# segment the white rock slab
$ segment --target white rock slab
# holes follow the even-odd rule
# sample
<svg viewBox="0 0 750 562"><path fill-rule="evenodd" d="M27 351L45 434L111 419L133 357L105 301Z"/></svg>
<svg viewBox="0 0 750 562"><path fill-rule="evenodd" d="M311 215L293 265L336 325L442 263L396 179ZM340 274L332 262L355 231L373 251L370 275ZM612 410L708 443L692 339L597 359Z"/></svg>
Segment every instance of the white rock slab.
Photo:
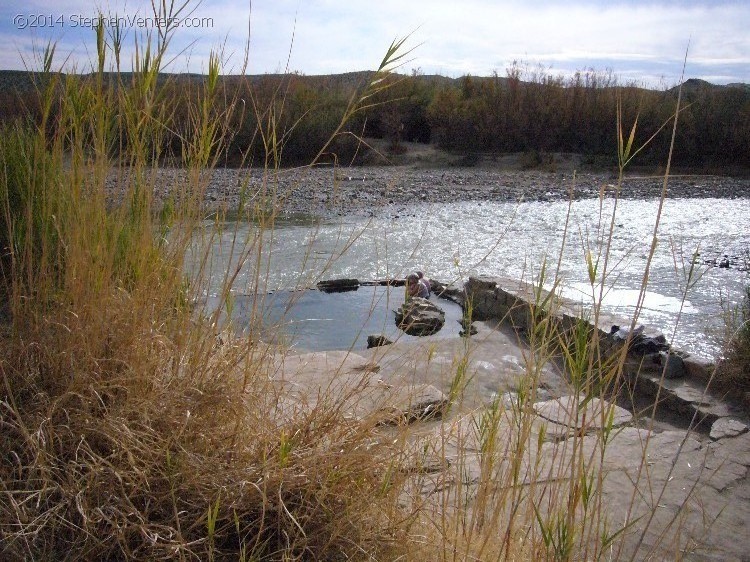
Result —
<svg viewBox="0 0 750 562"><path fill-rule="evenodd" d="M632 422L633 417L632 413L618 406L597 398L590 399L582 409L580 405L585 401L583 396L579 397L577 401L575 396L564 396L557 399L535 403L533 407L537 414L541 417L557 424L580 429L600 429L608 420L611 410L613 418L613 428Z"/></svg>
<svg viewBox="0 0 750 562"><path fill-rule="evenodd" d="M727 437L735 437L748 431L748 426L744 423L736 419L725 417L724 418L720 418L713 423L710 433L710 439L717 440Z"/></svg>

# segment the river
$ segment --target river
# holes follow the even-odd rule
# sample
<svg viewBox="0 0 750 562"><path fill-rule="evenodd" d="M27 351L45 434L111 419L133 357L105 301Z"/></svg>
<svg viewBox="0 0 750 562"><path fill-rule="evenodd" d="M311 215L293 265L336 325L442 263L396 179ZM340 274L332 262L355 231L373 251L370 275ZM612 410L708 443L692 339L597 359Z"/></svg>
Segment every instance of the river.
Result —
<svg viewBox="0 0 750 562"><path fill-rule="evenodd" d="M631 317L648 260L659 202L654 199L616 201L596 198L576 201L570 205L565 201L512 203L492 202L459 202L451 204L414 203L397 216L343 217L336 220L316 220L311 217L288 217L277 220L273 229L262 232L254 222L226 223L219 235L207 236L214 223L207 223L205 232L197 237L189 261L194 271L202 253L208 251L205 293L210 304L215 301L227 270L238 270L233 285L233 315L241 322L247 322L252 295L273 292L305 298L304 318L311 322L320 318L331 318L330 303L309 304L309 298L293 291L313 286L320 279L351 277L366 280L402 277L411 270L420 269L433 278L450 283L464 281L471 275L500 275L537 282L545 263L545 285L550 287L556 275L564 295L587 303L602 283L605 289L603 309ZM725 311L741 302L744 288L750 281L746 269L750 237L750 199L667 199L664 204L640 322L660 328L676 347L710 358L716 355ZM249 243L263 250L242 261L238 248ZM732 267L722 268L705 265L710 260L720 261L726 253ZM592 289L587 254L596 265ZM611 227L613 232L605 272L604 261ZM314 338L306 338L304 348L316 348ZM374 301L371 294L362 295L363 302ZM382 306L393 308L392 298Z"/></svg>

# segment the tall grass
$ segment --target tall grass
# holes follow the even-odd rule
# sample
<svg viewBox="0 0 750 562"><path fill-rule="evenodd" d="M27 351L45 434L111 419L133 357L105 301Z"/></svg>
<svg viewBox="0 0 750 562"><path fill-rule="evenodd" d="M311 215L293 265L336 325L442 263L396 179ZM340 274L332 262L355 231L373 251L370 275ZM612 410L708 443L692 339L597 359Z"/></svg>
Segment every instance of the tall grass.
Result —
<svg viewBox="0 0 750 562"><path fill-rule="evenodd" d="M207 172L231 134L228 125L237 100L216 104L220 59L212 54L203 87L187 111L188 125L178 130L174 123L175 110L159 77L172 29L162 29L157 42L137 40L132 74L106 74L110 49L101 22L97 30L97 62L92 76L53 72L54 45L50 45L37 81L43 108L39 122L21 120L5 129L0 140L2 292L9 304L2 334L0 422L2 426L1 550L3 559L258 559L355 557L389 550L409 519L393 498L399 482L383 487L382 450L362 447L371 438L368 422L353 425L344 421L338 400L330 399L305 416L281 416L278 392L270 378L272 353L246 339L217 347L214 324L197 316L191 305L196 288L186 283L183 260L199 221ZM164 158L177 156L185 163L185 174L162 205L153 199L157 167ZM168 154L167 132L181 135L181 155ZM156 4L161 11L180 9L176 4ZM398 56L393 49L382 70ZM347 111L357 111L358 97Z"/></svg>
<svg viewBox="0 0 750 562"><path fill-rule="evenodd" d="M314 403L291 407L276 373L280 350L258 342L253 334L217 342L216 331L222 311L232 312L231 286L243 267L253 267L261 285L263 235L271 229L282 197L273 184L284 151L274 112L283 110L286 94L280 90L272 108L250 103L266 153L264 188L235 210L257 219L259 234L236 242L234 266L225 273L218 307L203 316L194 307L209 256L202 256L191 278L183 261L202 222L201 207L208 173L234 132L241 105L235 96L219 103L220 56L212 55L202 88L178 114L159 75L173 29L162 30L156 43L139 39L132 74L120 74L120 33L114 33L114 83L107 73L107 39L101 24L97 29L97 67L90 77L52 72L54 45L48 47L38 79L41 119L15 123L0 135L0 290L9 303L1 330L0 463L0 555L6 559L474 560L539 558L558 560L608 558L638 515L613 523L603 502L604 458L614 433L611 410L587 408L596 396L611 397L621 388L625 351L607 349L587 324L561 325L554 314L558 303L544 267L538 276L527 337L526 370L511 401L496 400L486 409L467 413L460 403L471 352L468 340L453 365L448 419L422 434L404 427L384 428L377 412L352 419L349 405L365 399L365 383L320 394ZM533 411L544 365L558 359L569 375L574 398L569 414L577 429L557 444ZM349 102L330 138L342 135L346 121L367 110L388 84L388 72L403 59L403 41L393 42L373 78ZM178 156L186 168L163 203L153 197L159 162ZM594 298L600 303L609 268L607 244L585 254ZM632 135L620 144L621 175L633 149ZM172 134L180 135L180 154L170 154ZM156 7L167 14L185 6L162 3Z"/></svg>
<svg viewBox="0 0 750 562"><path fill-rule="evenodd" d="M745 410L750 409L749 395L750 389L750 287L746 287L744 297L739 305L726 312L726 334L724 338L724 350L725 356L721 358L715 374L711 380L712 386L717 392L725 393L735 400L745 402Z"/></svg>
<svg viewBox="0 0 750 562"><path fill-rule="evenodd" d="M582 318L571 322L560 314L557 290L564 284L559 265L552 275L544 259L529 294L530 308L520 323L525 329L526 344L525 373L511 398L498 397L485 409L462 415L442 425L436 433L419 441L415 449L453 462L451 469L437 477L425 476L419 486L432 492L423 508L436 528L430 539L441 545L440 555L424 554L444 560L546 559L556 560L640 559L658 555L659 549L682 551L685 547L680 538L684 517L681 508L660 532L661 545L644 546L644 536L653 531L657 508L668 487L676 458L664 483L653 483L648 459L651 432L642 433L641 459L634 459L631 487L623 487L616 506L607 505L606 480L612 466L610 450L620 431L614 427L614 411L596 400L627 397L630 392L625 372L629 342L614 348L594 326L601 326L603 296L617 278L617 264L612 263L611 246L619 196L624 187L626 167L644 147L635 145L637 117L630 128L626 128L618 112L618 149L619 173L611 216L602 213L596 240L583 240L583 265L589 273L591 307ZM551 362L561 365L570 385L570 395L563 422L564 430L539 418L533 408L542 380L543 368ZM670 152L659 211L654 219L653 234L631 331L637 323L649 277L649 266L655 254L663 204L668 190ZM672 117L658 128L676 124L681 108L679 102ZM565 222L562 247L568 237L569 219ZM678 457L690 433L686 433L676 453ZM697 491L694 483L687 497ZM644 495L657 499L643 500Z"/></svg>

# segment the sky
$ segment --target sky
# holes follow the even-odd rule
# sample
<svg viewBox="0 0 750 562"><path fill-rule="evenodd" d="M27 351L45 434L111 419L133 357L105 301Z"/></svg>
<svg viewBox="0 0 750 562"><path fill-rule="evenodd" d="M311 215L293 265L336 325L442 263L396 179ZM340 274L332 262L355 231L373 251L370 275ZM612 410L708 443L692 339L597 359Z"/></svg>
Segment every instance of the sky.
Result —
<svg viewBox="0 0 750 562"><path fill-rule="evenodd" d="M399 71L450 76L505 74L515 60L526 71L568 77L578 70L612 71L620 84L631 83L652 87L670 87L679 83L685 63L685 78L700 78L716 84L750 82L750 2L746 0L626 0L461 0L348 0L205 0L191 3L179 16L180 25L172 36L166 72L205 72L210 50L221 52L224 74L258 74L290 71L310 75L376 69L392 41L409 36L404 45L410 51ZM50 39L57 42L54 68L89 72L97 49L91 24L99 9L111 17L118 17L127 33L125 42L129 47L123 58L129 70L134 40L155 29L151 0L111 0L105 3L80 0L4 0L0 10L0 69L39 68L38 55Z"/></svg>

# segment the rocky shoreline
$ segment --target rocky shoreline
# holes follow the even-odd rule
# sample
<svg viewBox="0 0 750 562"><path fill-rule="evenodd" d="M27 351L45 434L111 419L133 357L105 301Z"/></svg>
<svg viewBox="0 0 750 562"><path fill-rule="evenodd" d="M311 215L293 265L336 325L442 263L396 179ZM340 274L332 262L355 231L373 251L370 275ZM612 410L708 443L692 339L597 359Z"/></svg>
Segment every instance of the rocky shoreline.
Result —
<svg viewBox="0 0 750 562"><path fill-rule="evenodd" d="M611 322L626 325L623 320L603 314L591 329L600 331L601 350L618 354L623 345L628 346L623 371L628 390L599 397L584 397L553 361L538 366L537 387L526 405L520 399L529 356L522 334L528 331L537 299L546 299L526 284L503 277L470 278L465 286L449 289L448 295L470 299L479 328L476 337L438 340L396 341L358 353L348 350L304 353L277 358L274 378L284 396L280 413L310 411L333 394L343 397L342 410L350 419L367 419L392 442L394 427L400 428L412 454L399 456L399 470L413 478L410 490L438 514L454 508L452 497L480 510L488 456L493 455L493 482L509 485L503 479L513 472L523 489L548 492L573 475L573 459L579 449L597 473L604 517L623 533L617 542L625 558L671 559L676 551L689 560L743 560L748 544L746 523L750 514L750 427L746 412L705 388L713 366L668 346L658 353L638 348L635 335L661 342L665 339L648 328L622 341ZM551 312L555 324L565 332L579 325L579 310L557 296ZM485 449L481 429L492 414L496 416L494 449ZM453 388L458 357L468 376L456 404ZM529 461L514 465L511 460L521 438ZM670 373L669 358L679 359L679 373ZM655 355L668 360L660 366L650 361ZM332 279L319 288L324 291L338 284ZM356 280L343 278L341 286L353 287ZM519 427L528 428L529 434L519 438Z"/></svg>
<svg viewBox="0 0 750 562"><path fill-rule="evenodd" d="M204 201L207 211L226 210L230 212L236 209L243 193L248 201L259 201L265 196L280 203L281 210L286 213L322 216L352 215L371 216L376 215L397 216L407 211L410 206L422 203L545 201L564 200L572 196L577 199L615 196L617 178L609 173L578 173L574 176L571 170L559 172L513 170L486 168L428 168L413 166L367 167L332 167L301 168L265 173L261 170L219 168L206 172ZM750 178L692 175L670 177L667 196L671 198L750 198ZM646 199L660 197L664 180L660 177L627 176L622 186L619 196L629 199ZM177 168L160 168L155 177L155 196L159 201L184 184L185 171ZM111 197L115 201L123 183L111 177L107 186Z"/></svg>

